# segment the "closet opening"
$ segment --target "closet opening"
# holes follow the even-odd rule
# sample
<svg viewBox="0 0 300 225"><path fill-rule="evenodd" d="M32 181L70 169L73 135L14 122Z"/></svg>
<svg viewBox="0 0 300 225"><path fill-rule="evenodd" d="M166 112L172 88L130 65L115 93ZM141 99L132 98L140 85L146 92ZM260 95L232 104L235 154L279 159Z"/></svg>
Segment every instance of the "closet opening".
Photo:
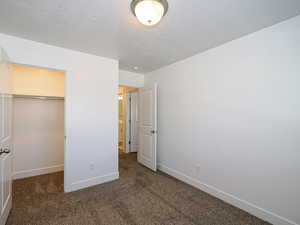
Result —
<svg viewBox="0 0 300 225"><path fill-rule="evenodd" d="M118 97L119 107L119 137L118 144L119 158L121 159L126 157L130 157L136 161L137 159L138 145L138 105L138 88L132 88L123 86L119 86L119 93Z"/></svg>
<svg viewBox="0 0 300 225"><path fill-rule="evenodd" d="M13 148L13 179L18 179L25 178L52 173L58 173L55 177L63 182L64 178L64 160L65 138L65 104L64 100L65 94L65 72L52 69L48 69L31 66L16 64L11 64L12 71L13 107L13 137L14 141ZM40 186L41 191L46 187ZM59 189L64 187L55 187ZM55 185L55 180L52 185Z"/></svg>

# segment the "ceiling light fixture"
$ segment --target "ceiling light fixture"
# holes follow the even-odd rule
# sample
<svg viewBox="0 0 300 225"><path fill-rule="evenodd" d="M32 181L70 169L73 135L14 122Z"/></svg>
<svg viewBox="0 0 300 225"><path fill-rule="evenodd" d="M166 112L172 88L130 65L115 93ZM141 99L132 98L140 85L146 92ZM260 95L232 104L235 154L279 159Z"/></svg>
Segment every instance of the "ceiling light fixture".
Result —
<svg viewBox="0 0 300 225"><path fill-rule="evenodd" d="M160 22L162 18L167 12L168 8L168 4L167 0L133 0L131 4L131 9L133 13L137 18L140 23L147 26L151 26L155 25Z"/></svg>

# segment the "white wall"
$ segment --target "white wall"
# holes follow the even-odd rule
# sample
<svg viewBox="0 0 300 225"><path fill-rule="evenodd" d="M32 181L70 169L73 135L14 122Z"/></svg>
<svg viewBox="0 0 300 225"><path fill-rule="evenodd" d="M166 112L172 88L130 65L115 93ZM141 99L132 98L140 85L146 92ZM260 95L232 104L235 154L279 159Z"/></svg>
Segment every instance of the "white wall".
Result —
<svg viewBox="0 0 300 225"><path fill-rule="evenodd" d="M139 88L144 86L144 76L143 74L131 72L123 70L120 70L119 73L119 85L123 86Z"/></svg>
<svg viewBox="0 0 300 225"><path fill-rule="evenodd" d="M158 158L161 169L208 192L275 224L300 224L300 106L299 102L300 90L300 16L223 45L161 69L145 75L146 85L158 82Z"/></svg>
<svg viewBox="0 0 300 225"><path fill-rule="evenodd" d="M22 178L59 171L63 170L64 158L64 100L45 100L26 98L14 98L13 103L13 131L14 143L13 147L14 151L13 164L14 179Z"/></svg>
<svg viewBox="0 0 300 225"><path fill-rule="evenodd" d="M22 64L55 69L66 71L65 115L65 129L67 137L65 151L65 190L70 191L111 180L118 178L118 157L117 153L118 121L118 61L61 48L47 45L14 37L2 34L0 34L0 44L7 52L12 62Z"/></svg>

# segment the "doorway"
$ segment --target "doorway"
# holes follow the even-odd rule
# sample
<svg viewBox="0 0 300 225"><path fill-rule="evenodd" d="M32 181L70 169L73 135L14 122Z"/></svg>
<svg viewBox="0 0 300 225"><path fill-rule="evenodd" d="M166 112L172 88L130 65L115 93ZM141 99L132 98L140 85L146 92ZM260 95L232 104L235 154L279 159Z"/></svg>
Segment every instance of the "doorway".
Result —
<svg viewBox="0 0 300 225"><path fill-rule="evenodd" d="M138 150L138 88L133 88L121 86L119 88L119 95L118 99L119 103L119 135L118 146L119 154L136 154Z"/></svg>
<svg viewBox="0 0 300 225"><path fill-rule="evenodd" d="M13 148L13 180L62 171L64 170L64 144L65 130L64 115L65 77L65 73L60 71L16 64L11 64L12 79L13 107L13 135L14 139Z"/></svg>
<svg viewBox="0 0 300 225"><path fill-rule="evenodd" d="M120 161L127 155L134 155L135 161L152 170L157 171L157 84L149 86L138 89L119 86L119 95L118 99L119 103L119 144L118 146L119 156Z"/></svg>

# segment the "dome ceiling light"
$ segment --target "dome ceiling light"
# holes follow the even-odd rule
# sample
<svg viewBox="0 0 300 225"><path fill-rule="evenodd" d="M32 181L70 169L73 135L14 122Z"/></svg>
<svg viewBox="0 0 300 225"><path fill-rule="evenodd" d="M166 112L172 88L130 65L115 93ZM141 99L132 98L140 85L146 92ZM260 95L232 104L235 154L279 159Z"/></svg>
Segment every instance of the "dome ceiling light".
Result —
<svg viewBox="0 0 300 225"><path fill-rule="evenodd" d="M137 17L138 21L144 25L149 26L153 26L160 22L162 18L167 12L168 8L168 4L167 0L133 0L131 4L131 9L134 15Z"/></svg>

